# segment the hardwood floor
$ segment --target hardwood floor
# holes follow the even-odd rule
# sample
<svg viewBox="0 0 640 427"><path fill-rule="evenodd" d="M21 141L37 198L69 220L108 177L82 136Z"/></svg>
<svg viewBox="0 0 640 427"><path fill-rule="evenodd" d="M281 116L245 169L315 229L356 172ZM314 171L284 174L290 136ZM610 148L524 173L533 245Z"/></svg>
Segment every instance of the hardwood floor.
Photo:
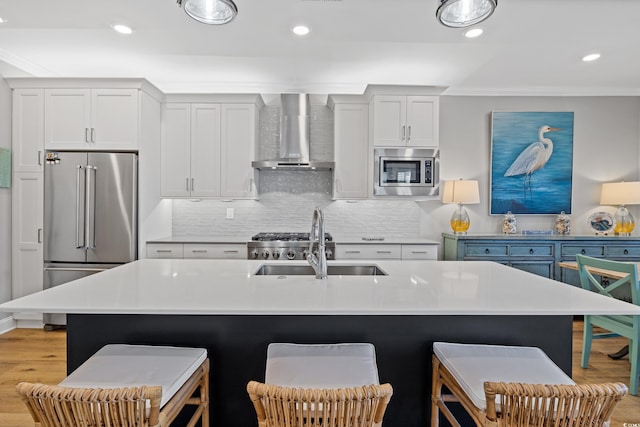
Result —
<svg viewBox="0 0 640 427"><path fill-rule="evenodd" d="M38 329L16 329L0 336L0 427L17 427L34 426L26 408L15 393L15 385L21 381L39 382L56 384L66 376L66 335L64 331L45 332ZM573 357L573 378L578 383L618 381L628 384L630 366L627 358L617 361L609 359L605 354L615 352L627 342L622 338L594 341L589 369L583 369L579 367L581 353L582 331L582 322L574 322ZM626 424L636 423L640 426L640 398L628 395L617 408L612 418L611 427L622 427Z"/></svg>

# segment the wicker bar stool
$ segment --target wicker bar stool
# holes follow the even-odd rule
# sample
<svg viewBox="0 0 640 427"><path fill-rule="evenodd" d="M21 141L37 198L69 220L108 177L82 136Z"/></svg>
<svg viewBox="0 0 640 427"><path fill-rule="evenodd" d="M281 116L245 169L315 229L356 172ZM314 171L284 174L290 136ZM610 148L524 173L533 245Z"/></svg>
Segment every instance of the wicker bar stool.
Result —
<svg viewBox="0 0 640 427"><path fill-rule="evenodd" d="M195 348L129 345L114 344L105 346L88 359L58 385L23 383L18 384L17 391L27 406L37 426L47 427L92 425L137 426L142 427L169 426L187 405L196 407L187 426L194 427L201 420L201 427L209 427L208 405L209 401L209 360L205 349Z"/></svg>
<svg viewBox="0 0 640 427"><path fill-rule="evenodd" d="M623 383L577 385L539 348L531 347L462 344L437 342L433 346L433 361L431 427L438 427L440 410L452 426L460 426L460 422L455 418L447 403L458 402L478 426L509 427L585 426L598 427L607 424L615 407L629 390ZM443 393L444 386L450 393Z"/></svg>
<svg viewBox="0 0 640 427"><path fill-rule="evenodd" d="M393 392L391 385L385 383L380 386L374 346L367 343L311 344L272 343L268 347L264 384L252 380L247 386L247 391L256 411L259 427L335 427L377 427L381 425L383 417Z"/></svg>

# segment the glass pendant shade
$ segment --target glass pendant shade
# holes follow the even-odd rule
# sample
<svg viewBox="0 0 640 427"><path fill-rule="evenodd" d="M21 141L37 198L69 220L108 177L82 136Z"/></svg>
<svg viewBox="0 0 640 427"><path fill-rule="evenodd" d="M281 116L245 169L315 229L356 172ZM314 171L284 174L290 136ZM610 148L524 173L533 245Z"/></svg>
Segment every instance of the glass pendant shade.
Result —
<svg viewBox="0 0 640 427"><path fill-rule="evenodd" d="M437 10L436 15L439 21L445 26L457 28L468 27L483 21L489 17L494 11L497 6L497 0L441 0L440 4Z"/></svg>
<svg viewBox="0 0 640 427"><path fill-rule="evenodd" d="M182 5L186 13L192 18L198 21L206 24L219 25L230 22L237 14L238 10L236 4L231 0L179 0L178 3Z"/></svg>

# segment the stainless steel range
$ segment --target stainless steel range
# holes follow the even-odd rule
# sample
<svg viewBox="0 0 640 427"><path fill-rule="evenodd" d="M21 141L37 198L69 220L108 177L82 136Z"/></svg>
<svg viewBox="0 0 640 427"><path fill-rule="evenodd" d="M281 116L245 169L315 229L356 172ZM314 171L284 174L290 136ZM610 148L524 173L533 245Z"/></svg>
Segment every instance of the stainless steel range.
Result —
<svg viewBox="0 0 640 427"><path fill-rule="evenodd" d="M298 232L291 233L279 232L274 233L259 233L253 236L251 241L247 243L248 253L248 259L292 260L306 260L309 248L309 241L310 233ZM330 260L335 259L335 243L330 233L324 233L326 258Z"/></svg>

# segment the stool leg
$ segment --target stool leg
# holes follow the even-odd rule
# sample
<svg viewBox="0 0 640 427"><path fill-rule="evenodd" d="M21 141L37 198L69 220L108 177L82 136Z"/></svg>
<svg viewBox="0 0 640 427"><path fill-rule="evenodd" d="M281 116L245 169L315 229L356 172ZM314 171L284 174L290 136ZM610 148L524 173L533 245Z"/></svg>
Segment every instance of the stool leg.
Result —
<svg viewBox="0 0 640 427"><path fill-rule="evenodd" d="M200 391L200 396L203 408L202 417L201 416L202 423L202 427L209 427L209 404L210 400L209 379L209 372L210 368L209 363L209 359L207 361L201 382Z"/></svg>
<svg viewBox="0 0 640 427"><path fill-rule="evenodd" d="M439 359L434 355L432 358L432 382L431 405L431 427L439 427L439 409L438 402L441 398L442 394L442 383L440 379L439 371L439 367L440 363Z"/></svg>

